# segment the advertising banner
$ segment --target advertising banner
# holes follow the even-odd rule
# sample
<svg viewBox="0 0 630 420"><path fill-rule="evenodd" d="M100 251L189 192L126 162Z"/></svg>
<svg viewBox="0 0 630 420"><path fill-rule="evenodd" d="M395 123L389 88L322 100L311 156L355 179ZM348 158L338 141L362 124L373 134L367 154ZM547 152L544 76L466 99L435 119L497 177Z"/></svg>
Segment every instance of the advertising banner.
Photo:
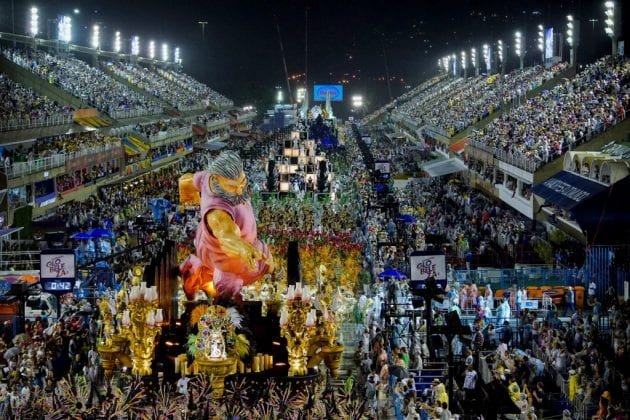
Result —
<svg viewBox="0 0 630 420"><path fill-rule="evenodd" d="M416 251L411 254L410 259L411 274L410 277L411 282L419 282L423 283L430 277L435 278L437 284L444 288L447 282L446 259L444 254L437 251Z"/></svg>

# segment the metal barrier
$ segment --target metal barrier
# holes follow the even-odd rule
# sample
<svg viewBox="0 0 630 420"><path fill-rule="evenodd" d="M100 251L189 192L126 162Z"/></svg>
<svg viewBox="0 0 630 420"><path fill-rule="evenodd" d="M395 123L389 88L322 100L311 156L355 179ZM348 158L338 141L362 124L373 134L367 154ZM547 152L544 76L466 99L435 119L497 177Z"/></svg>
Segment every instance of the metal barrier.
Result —
<svg viewBox="0 0 630 420"><path fill-rule="evenodd" d="M120 142L114 142L96 146L88 147L75 152L64 154L56 154L26 162L14 162L9 167L5 167L4 171L8 178L15 178L30 174L39 172L50 169L56 168L64 165L68 162L79 157L98 153L118 147L122 147Z"/></svg>
<svg viewBox="0 0 630 420"><path fill-rule="evenodd" d="M576 272L572 269L555 269L544 266L535 266L533 267L527 267L511 269L489 268L486 269L480 268L476 270L456 270L455 275L460 284L469 283L474 283L482 285L490 284L494 290L506 289L514 285L519 287L538 286L559 286L578 285L582 283L576 280Z"/></svg>
<svg viewBox="0 0 630 420"><path fill-rule="evenodd" d="M150 109L142 109L120 110L112 110L107 113L114 119L122 119L140 117L150 115L155 115L163 113L163 107L155 107Z"/></svg>
<svg viewBox="0 0 630 420"><path fill-rule="evenodd" d="M63 125L72 124L73 120L73 115L71 112L69 115L59 114L43 118L31 119L13 119L6 121L0 121L0 132L29 129L35 128L48 127Z"/></svg>
<svg viewBox="0 0 630 420"><path fill-rule="evenodd" d="M524 170L528 172L533 173L541 167L556 159L552 159L548 161L536 160L530 157L521 156L487 144L471 138L468 144L473 147L487 152L491 154L499 160ZM625 119L625 110L623 114L608 124L601 122L592 130L592 132L577 139L571 147L575 147L590 140L594 137L602 133L611 127L616 125ZM555 157L559 158L561 155Z"/></svg>

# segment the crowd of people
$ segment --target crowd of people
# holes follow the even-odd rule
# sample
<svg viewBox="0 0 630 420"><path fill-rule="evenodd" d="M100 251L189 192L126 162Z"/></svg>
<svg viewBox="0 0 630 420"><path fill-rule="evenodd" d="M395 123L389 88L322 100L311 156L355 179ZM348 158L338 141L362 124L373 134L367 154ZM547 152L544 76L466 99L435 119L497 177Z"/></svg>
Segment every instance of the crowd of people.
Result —
<svg viewBox="0 0 630 420"><path fill-rule="evenodd" d="M454 79L444 78L438 82L420 90L416 95L410 98L395 109L394 114L411 119L419 126L429 125L433 130L445 136L450 137L479 121L508 104L512 104L553 77L566 68L566 63L560 63L547 69L542 66L535 66L521 70L517 70L505 75L477 75L467 79L461 78Z"/></svg>
<svg viewBox="0 0 630 420"><path fill-rule="evenodd" d="M481 120L505 105L513 102L541 85L546 81L553 78L559 72L566 68L566 63L553 66L548 70L541 66L527 68L521 71L517 70L505 75L483 76L478 76L465 83L456 93L449 95L447 100L435 102L423 115L421 125L428 124L442 132L451 136L465 129L469 126Z"/></svg>
<svg viewBox="0 0 630 420"><path fill-rule="evenodd" d="M54 136L41 138L27 147L22 144L10 146L4 146L1 150L1 156L5 168L10 168L13 164L25 162L30 162L54 155L67 154L84 151L92 147L101 147L109 145L120 145L120 137L104 135L94 132L87 132L85 133L65 134Z"/></svg>
<svg viewBox="0 0 630 420"><path fill-rule="evenodd" d="M133 111L138 115L160 114L162 110L156 100L143 96L107 75L103 71L75 58L52 55L44 51L31 49L25 50L5 48L2 52L5 57L16 64L30 71L67 92L105 113L114 114L118 112Z"/></svg>
<svg viewBox="0 0 630 420"><path fill-rule="evenodd" d="M529 99L521 106L513 108L496 119L483 129L473 132L470 137L472 144L489 147L496 153L536 162L537 167L556 158L566 151L576 147L579 143L589 139L625 118L625 112L630 100L629 92L630 67L628 63L609 56L585 67L577 76L558 85L551 90Z"/></svg>
<svg viewBox="0 0 630 420"><path fill-rule="evenodd" d="M196 80L184 73L170 69L157 69L157 73L164 78L175 83L186 90L189 95L196 97L203 101L209 101L219 107L232 106L234 102L202 83Z"/></svg>
<svg viewBox="0 0 630 420"><path fill-rule="evenodd" d="M31 89L25 87L9 79L6 74L0 73L0 128L4 129L6 127L8 129L12 126L29 125L32 123L43 122L50 119L57 119L58 121L69 120L73 114L73 109L69 106L63 106L48 98L38 95Z"/></svg>
<svg viewBox="0 0 630 420"><path fill-rule="evenodd" d="M198 96L192 95L188 90L182 90L182 87L171 81L148 69L133 64L121 63L111 63L108 68L116 75L124 79L129 83L181 110L196 109L202 109L207 107L208 103L203 103L202 99Z"/></svg>

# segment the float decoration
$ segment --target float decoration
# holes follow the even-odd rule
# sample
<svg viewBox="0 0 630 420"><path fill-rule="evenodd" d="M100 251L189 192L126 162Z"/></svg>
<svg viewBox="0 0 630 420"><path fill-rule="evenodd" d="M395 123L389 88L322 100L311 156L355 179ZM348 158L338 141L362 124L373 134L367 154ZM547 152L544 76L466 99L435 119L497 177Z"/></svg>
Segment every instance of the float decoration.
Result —
<svg viewBox="0 0 630 420"><path fill-rule="evenodd" d="M213 395L218 398L223 394L225 376L236 373L237 361L249 354L249 342L245 336L235 331L241 327L242 317L234 307L228 308L217 305L199 305L191 312L191 325L197 325L198 329L197 334L190 334L188 340L188 353L193 356L200 373L211 375L213 388Z"/></svg>

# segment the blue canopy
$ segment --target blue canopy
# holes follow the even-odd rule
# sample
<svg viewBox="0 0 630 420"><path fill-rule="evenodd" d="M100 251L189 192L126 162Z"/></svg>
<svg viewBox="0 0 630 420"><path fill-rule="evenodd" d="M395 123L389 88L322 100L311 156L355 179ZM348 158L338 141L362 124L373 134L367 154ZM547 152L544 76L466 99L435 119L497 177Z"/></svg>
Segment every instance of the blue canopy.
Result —
<svg viewBox="0 0 630 420"><path fill-rule="evenodd" d="M404 278L408 277L404 274L394 269L390 269L383 272L378 275L379 278L389 278L387 277L396 278Z"/></svg>
<svg viewBox="0 0 630 420"><path fill-rule="evenodd" d="M111 237L115 237L114 233L108 230L100 228L95 228L90 230L86 233L92 238Z"/></svg>
<svg viewBox="0 0 630 420"><path fill-rule="evenodd" d="M86 239L91 239L94 237L92 236L86 232L79 232L72 235L71 234L71 239L81 239L79 240Z"/></svg>
<svg viewBox="0 0 630 420"><path fill-rule="evenodd" d="M566 210L571 210L579 204L584 202L608 190L607 186L598 182L590 180L586 178L568 171L562 171L556 175L533 187L533 193L546 201L556 205Z"/></svg>

